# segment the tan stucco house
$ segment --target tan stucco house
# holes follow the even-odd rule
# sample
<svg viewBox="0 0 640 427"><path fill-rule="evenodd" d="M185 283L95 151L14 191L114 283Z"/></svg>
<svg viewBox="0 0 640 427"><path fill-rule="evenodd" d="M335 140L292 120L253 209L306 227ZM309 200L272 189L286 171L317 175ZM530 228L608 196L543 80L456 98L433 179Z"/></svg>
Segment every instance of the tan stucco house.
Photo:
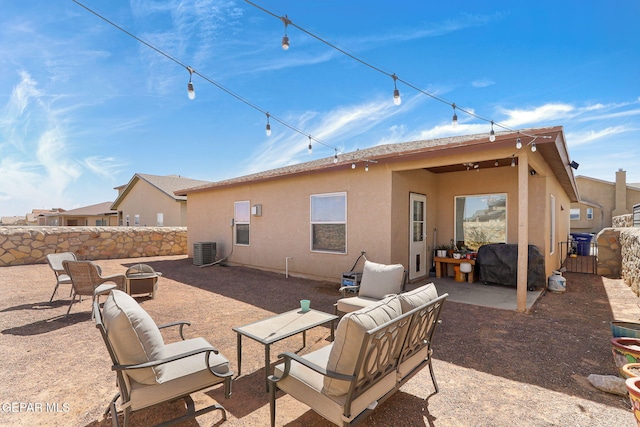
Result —
<svg viewBox="0 0 640 427"><path fill-rule="evenodd" d="M190 256L195 242L216 242L219 258L228 256L229 263L273 271L317 279L339 281L342 273L349 270L362 251L366 251L368 259L382 263L401 263L408 269L410 281L426 277L431 267L434 245L447 244L451 241L477 244L481 241L518 244L518 271L527 272L527 244L536 245L544 255L547 275L560 266L558 243L567 239L569 231L569 205L579 199L562 127L551 127L498 133L494 142L490 142L487 134L455 137L377 146L333 157L181 190L175 194L189 197L188 234ZM520 312L526 309L526 274L518 274L517 299ZM491 225L490 229L475 229L478 224ZM521 139L524 148L516 149L516 139ZM467 230L478 231L478 236L468 235Z"/></svg>
<svg viewBox="0 0 640 427"><path fill-rule="evenodd" d="M196 180L175 175L161 176L136 173L127 184L115 188L118 192L118 196L111 206L112 210L117 211L117 225L126 226L187 226L187 197L174 194L176 190L205 184L208 181Z"/></svg>
<svg viewBox="0 0 640 427"><path fill-rule="evenodd" d="M59 212L40 214L39 219L39 224L49 226L113 226L117 224L116 212L110 209L112 202L105 202L78 208L70 210L60 210Z"/></svg>
<svg viewBox="0 0 640 427"><path fill-rule="evenodd" d="M571 231L579 233L592 233L596 234L604 228L612 227L612 217L632 213L633 206L640 203L640 184L626 184L626 171L619 169L615 174L615 183L584 176L576 176L576 182L580 196L580 200L571 204Z"/></svg>

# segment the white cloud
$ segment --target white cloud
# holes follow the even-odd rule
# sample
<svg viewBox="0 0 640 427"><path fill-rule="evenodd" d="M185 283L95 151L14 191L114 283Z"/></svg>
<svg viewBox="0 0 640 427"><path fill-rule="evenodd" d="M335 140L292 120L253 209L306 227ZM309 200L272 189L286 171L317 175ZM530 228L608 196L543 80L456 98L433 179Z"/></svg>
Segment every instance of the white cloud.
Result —
<svg viewBox="0 0 640 427"><path fill-rule="evenodd" d="M482 88L494 85L495 83L494 81L484 78L486 79L481 79L475 80L471 83L473 87L480 88Z"/></svg>
<svg viewBox="0 0 640 427"><path fill-rule="evenodd" d="M590 130L579 132L569 132L566 134L566 138L570 146L575 146L587 144L610 137L610 136L628 132L632 130L624 126L615 126L597 130Z"/></svg>
<svg viewBox="0 0 640 427"><path fill-rule="evenodd" d="M529 110L521 109L499 109L498 111L507 117L505 120L499 120L499 122L511 128L517 128L545 122L563 120L571 117L575 115L576 110L574 106L568 104L558 103L549 103Z"/></svg>

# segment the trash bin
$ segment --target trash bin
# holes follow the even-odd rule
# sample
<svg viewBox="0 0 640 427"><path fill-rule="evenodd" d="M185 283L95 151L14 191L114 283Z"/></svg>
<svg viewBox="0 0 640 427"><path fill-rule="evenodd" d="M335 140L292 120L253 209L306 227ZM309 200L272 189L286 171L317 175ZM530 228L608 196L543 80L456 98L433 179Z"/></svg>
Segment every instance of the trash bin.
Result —
<svg viewBox="0 0 640 427"><path fill-rule="evenodd" d="M577 254L580 255L586 256L590 255L591 241L593 236L591 234L583 233L571 233L573 240L577 242Z"/></svg>

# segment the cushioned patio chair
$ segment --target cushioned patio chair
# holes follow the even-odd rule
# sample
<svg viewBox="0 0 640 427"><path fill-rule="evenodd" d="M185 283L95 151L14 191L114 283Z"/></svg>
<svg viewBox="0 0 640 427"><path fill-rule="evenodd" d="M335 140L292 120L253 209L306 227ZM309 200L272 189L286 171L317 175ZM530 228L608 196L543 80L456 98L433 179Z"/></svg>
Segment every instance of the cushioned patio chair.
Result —
<svg viewBox="0 0 640 427"><path fill-rule="evenodd" d="M364 268L359 286L344 286L340 288L343 298L339 299L334 306L334 310L337 315L338 312L347 313L375 304L387 296L401 293L405 288L406 273L403 266L399 264L388 265L376 263L365 260ZM348 291L354 291L358 292L356 296L346 297Z"/></svg>
<svg viewBox="0 0 640 427"><path fill-rule="evenodd" d="M119 391L112 400L105 412L105 417L110 411L114 425L118 425L118 416L115 403L120 397L124 418L124 425L128 426L132 412L161 403L184 398L188 413L165 423L171 424L195 417L214 410L221 410L222 419L226 421L226 410L220 405L214 404L197 411L190 394L223 383L225 399L230 397L233 372L230 368L229 361L203 338L184 339L183 328L189 322L176 322L161 326L157 326L150 316L130 295L116 289L110 293L101 310L97 301L93 303L93 310L96 326L100 331L112 361L112 369L116 372ZM178 325L181 341L165 344L160 329Z"/></svg>
<svg viewBox="0 0 640 427"><path fill-rule="evenodd" d="M70 252L64 252L62 253L55 253L46 255L47 262L54 273L56 278L56 284L54 290L52 294L49 302L53 302L52 301L58 289L60 284L72 284L70 277L66 273L62 264L64 260L76 261L77 259L74 253ZM70 291L70 297L72 294L72 288Z"/></svg>
<svg viewBox="0 0 640 427"><path fill-rule="evenodd" d="M76 299L76 297L80 297L80 302L82 295L91 296L93 301L99 300L100 295L107 294L114 289L124 290L126 285L126 277L122 274L107 276L102 276L101 268L96 264L90 261L68 261L66 260L62 262L64 270L71 280L73 289L73 295L66 316L68 316L72 306Z"/></svg>

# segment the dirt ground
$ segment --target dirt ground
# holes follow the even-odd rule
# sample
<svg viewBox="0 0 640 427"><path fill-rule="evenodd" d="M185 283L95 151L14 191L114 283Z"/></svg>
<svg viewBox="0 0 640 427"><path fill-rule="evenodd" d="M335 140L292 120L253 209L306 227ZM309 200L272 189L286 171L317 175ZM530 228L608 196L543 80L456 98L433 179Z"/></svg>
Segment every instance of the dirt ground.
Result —
<svg viewBox="0 0 640 427"><path fill-rule="evenodd" d="M434 340L434 369L441 391L435 394L427 368L419 373L363 423L367 426L636 426L627 397L604 393L589 385L588 374L616 375L611 351L609 322L614 319L640 321L638 299L621 280L604 279L594 275L567 273L567 290L564 294L545 293L527 314L447 301L443 309L442 320ZM63 286L52 303L48 301L54 286L53 275L47 264L0 268L0 376L2 383L0 426L109 426L112 420L102 414L117 389L108 354L90 316L90 299L74 305L67 320L64 316L69 303L69 286ZM313 308L328 312L339 295L336 283L311 281L240 267L196 267L186 257L160 257L154 258L98 261L105 274L123 273L130 266L141 261L162 272L157 298L136 298L158 324L180 319L192 321L187 337L204 336L231 361L232 369L236 370L236 335L231 328L297 307L300 299L310 299ZM232 397L226 400L220 387L194 394L197 408L216 401L226 407L229 419L223 423L216 411L182 425L266 426L269 419L268 395L264 387L264 351L260 344L244 339L242 375L234 380ZM328 422L289 396L280 394L277 400L277 426L329 426ZM299 336L288 338L272 346L272 362L280 351L310 352L326 344L329 333L327 326L309 330L305 349ZM139 411L132 416L133 425L146 426L183 413L184 406L175 402ZM177 340L177 334L166 333L165 341Z"/></svg>

